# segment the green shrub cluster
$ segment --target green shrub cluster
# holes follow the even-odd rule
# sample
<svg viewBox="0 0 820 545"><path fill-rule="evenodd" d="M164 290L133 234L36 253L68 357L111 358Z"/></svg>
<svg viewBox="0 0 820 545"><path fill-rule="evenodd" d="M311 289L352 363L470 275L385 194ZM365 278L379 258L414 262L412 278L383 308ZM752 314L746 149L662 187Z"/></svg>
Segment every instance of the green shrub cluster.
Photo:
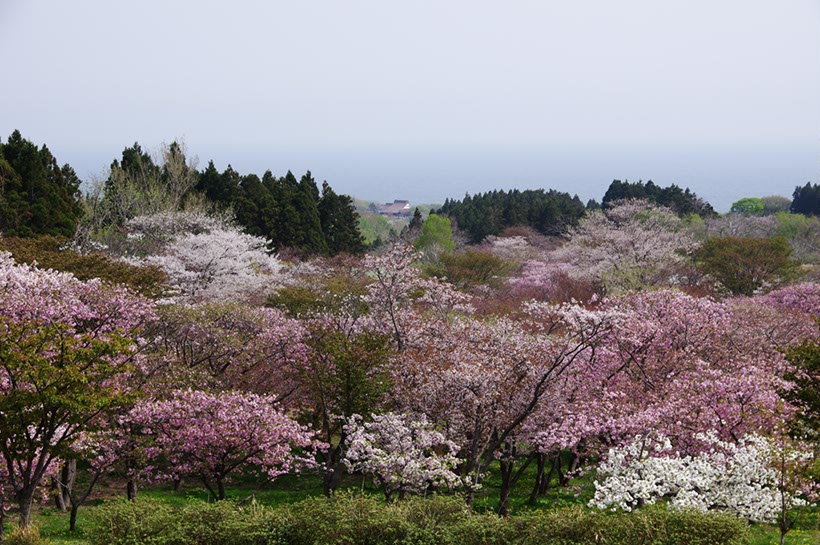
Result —
<svg viewBox="0 0 820 545"><path fill-rule="evenodd" d="M313 498L285 507L272 508L255 505L240 507L228 502L207 503L193 502L177 507L150 500L110 502L95 510L87 534L92 545L335 545L585 545L741 545L750 542L745 522L728 515L670 510L654 508L628 514L603 513L578 507L504 518L491 514L475 514L457 497L416 498L396 504L386 505L374 497L342 493L332 499Z"/></svg>
<svg viewBox="0 0 820 545"><path fill-rule="evenodd" d="M40 531L39 527L33 525L26 527L15 527L0 539L0 544L5 545L50 545L50 541L41 537Z"/></svg>

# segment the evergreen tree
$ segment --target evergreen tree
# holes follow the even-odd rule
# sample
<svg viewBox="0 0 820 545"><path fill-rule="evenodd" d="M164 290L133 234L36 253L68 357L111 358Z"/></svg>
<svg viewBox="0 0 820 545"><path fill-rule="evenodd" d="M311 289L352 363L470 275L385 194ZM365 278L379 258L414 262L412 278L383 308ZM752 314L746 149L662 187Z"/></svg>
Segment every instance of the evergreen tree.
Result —
<svg viewBox="0 0 820 545"><path fill-rule="evenodd" d="M631 183L627 181L613 180L602 199L602 207L606 210L614 201L629 199L644 199L656 204L669 208L680 216L696 214L702 217L716 216L715 212L711 205L686 188L685 190L674 184L664 188L655 184L651 180L645 183L641 181Z"/></svg>
<svg viewBox="0 0 820 545"><path fill-rule="evenodd" d="M321 224L330 255L335 255L343 252L353 254L361 254L364 250L364 243L358 228L359 215L356 211L351 196L336 194L325 180L322 187L322 193L318 205Z"/></svg>
<svg viewBox="0 0 820 545"><path fill-rule="evenodd" d="M804 187L796 187L793 196L793 200L790 209L791 212L807 215L820 215L820 185L816 184L807 183Z"/></svg>
<svg viewBox="0 0 820 545"><path fill-rule="evenodd" d="M0 232L8 236L35 236L45 234L67 236L73 236L80 213L79 192L80 181L69 164L61 167L45 145L38 149L33 143L22 138L20 132L15 130L5 144L0 143Z"/></svg>
<svg viewBox="0 0 820 545"><path fill-rule="evenodd" d="M462 231L466 232L474 243L481 242L487 235L499 235L504 228L519 225L530 226L547 235L561 234L569 227L577 224L579 218L583 216L585 209L583 203L577 198L563 192L539 190L515 190L508 192L498 190L473 196L467 195L461 202L448 199L436 213L449 216Z"/></svg>

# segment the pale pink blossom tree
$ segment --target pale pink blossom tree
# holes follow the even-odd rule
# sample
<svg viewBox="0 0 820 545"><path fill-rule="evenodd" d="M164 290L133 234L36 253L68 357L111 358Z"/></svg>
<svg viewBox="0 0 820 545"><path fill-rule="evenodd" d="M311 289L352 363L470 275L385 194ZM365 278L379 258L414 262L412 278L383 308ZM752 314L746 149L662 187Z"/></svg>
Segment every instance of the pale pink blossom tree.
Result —
<svg viewBox="0 0 820 545"><path fill-rule="evenodd" d="M260 299L271 292L281 279L282 265L268 249L268 241L242 232L229 221L199 213L169 212L146 217L137 217L128 222L133 249L127 257L134 263L156 265L168 274L172 287L176 289L178 299L189 302L208 301L230 301Z"/></svg>
<svg viewBox="0 0 820 545"><path fill-rule="evenodd" d="M385 413L371 416L371 421L365 422L360 415L353 415L345 426L345 431L348 436L348 445L344 460L349 470L372 474L376 483L382 488L388 501L405 499L407 493L421 493L431 488L453 488L462 484L459 475L454 471L461 460L454 455L458 447L450 441L423 416L416 417L406 414Z"/></svg>
<svg viewBox="0 0 820 545"><path fill-rule="evenodd" d="M670 210L647 201L619 201L606 210L588 213L581 221L578 227L570 231L567 243L549 256L552 262L570 264L569 273L575 277L594 281L602 284L612 293L622 293L651 286L674 284L678 281L686 252L693 250L697 245L684 223Z"/></svg>

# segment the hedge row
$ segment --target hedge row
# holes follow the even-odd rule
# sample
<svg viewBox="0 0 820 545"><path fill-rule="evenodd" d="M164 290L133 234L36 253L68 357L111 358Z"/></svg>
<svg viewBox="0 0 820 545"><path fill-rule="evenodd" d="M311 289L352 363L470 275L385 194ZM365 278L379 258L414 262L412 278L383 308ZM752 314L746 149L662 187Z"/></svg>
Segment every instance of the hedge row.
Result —
<svg viewBox="0 0 820 545"><path fill-rule="evenodd" d="M177 507L151 500L110 502L94 510L87 534L92 545L447 545L739 545L749 543L749 534L744 522L732 516L652 508L629 514L602 513L577 507L503 518L490 514L474 514L460 499L451 497L417 498L398 504L386 505L371 497L351 494L338 494L334 499L313 498L285 507L272 508L255 505L239 507L229 502L206 503L193 502Z"/></svg>

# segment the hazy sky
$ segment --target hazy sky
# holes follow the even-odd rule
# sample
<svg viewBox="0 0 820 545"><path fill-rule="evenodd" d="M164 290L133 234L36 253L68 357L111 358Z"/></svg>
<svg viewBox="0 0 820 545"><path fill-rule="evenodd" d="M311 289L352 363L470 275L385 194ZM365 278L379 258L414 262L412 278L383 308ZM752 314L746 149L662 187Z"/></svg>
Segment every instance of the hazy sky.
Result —
<svg viewBox="0 0 820 545"><path fill-rule="evenodd" d="M212 158L221 171L230 163L241 172L312 172L341 191L376 200L436 201L494 188L550 187L599 199L613 177L687 185L722 209L742 196L786 194L820 175L820 0L557 0L489 2L469 0L245 2L0 0L0 136L4 139L16 128L36 143L46 143L61 162L70 162L84 179L98 174L134 140L151 149L181 136L203 165Z"/></svg>

